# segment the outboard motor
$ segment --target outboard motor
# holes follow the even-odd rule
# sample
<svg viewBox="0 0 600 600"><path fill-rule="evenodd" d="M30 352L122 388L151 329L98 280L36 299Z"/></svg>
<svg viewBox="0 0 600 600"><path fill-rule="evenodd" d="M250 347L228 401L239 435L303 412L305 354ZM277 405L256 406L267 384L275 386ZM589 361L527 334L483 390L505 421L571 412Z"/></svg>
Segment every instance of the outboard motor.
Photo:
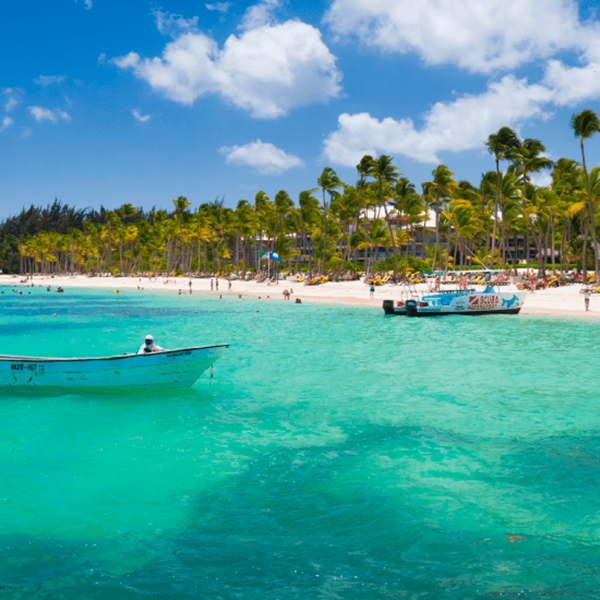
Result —
<svg viewBox="0 0 600 600"><path fill-rule="evenodd" d="M393 300L384 300L383 302L383 306L384 314L387 315L394 315L394 304Z"/></svg>
<svg viewBox="0 0 600 600"><path fill-rule="evenodd" d="M417 315L417 311L419 304L420 304L418 300L412 299L407 299L406 304L407 316L413 317Z"/></svg>

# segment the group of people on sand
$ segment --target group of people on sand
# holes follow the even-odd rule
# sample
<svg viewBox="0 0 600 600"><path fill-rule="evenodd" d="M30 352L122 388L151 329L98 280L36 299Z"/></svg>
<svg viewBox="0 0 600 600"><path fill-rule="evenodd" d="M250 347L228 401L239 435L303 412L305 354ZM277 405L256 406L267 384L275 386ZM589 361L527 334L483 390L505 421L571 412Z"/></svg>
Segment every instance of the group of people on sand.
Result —
<svg viewBox="0 0 600 600"><path fill-rule="evenodd" d="M294 293L292 288L289 290L286 288L282 293L284 300L288 301L290 300L290 296Z"/></svg>

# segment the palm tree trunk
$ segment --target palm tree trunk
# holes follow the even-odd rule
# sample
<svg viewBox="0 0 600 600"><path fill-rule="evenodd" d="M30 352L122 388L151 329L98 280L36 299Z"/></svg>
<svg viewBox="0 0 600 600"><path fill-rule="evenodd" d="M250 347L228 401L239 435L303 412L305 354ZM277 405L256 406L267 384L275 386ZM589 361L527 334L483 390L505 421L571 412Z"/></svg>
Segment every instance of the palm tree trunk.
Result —
<svg viewBox="0 0 600 600"><path fill-rule="evenodd" d="M583 137L581 137L580 144L581 142L582 164L585 174L589 214L589 224L591 225L594 254L595 282L600 284L599 255L599 251L596 238L596 233L593 208L593 204L590 191L588 174L585 161Z"/></svg>
<svg viewBox="0 0 600 600"><path fill-rule="evenodd" d="M325 198L325 192L323 189L323 196L324 218L323 244L323 253L322 272L323 276L325 273L326 252L327 244L327 206Z"/></svg>
<svg viewBox="0 0 600 600"><path fill-rule="evenodd" d="M494 217L494 224L492 237L491 258L491 266L492 268L494 263L495 257L495 251L497 228L498 214L501 177L499 167L499 161L500 160L496 159L497 177L497 190L495 202Z"/></svg>

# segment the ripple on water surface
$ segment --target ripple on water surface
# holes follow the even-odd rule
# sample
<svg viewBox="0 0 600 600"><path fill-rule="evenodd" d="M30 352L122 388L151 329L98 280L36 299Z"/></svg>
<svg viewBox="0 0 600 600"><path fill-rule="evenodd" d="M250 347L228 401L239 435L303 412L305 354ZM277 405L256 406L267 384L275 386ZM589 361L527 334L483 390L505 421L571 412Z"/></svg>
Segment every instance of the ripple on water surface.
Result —
<svg viewBox="0 0 600 600"><path fill-rule="evenodd" d="M61 296L34 287L30 296L0 296L1 353L32 355L108 355L136 349L148 331L166 348L229 341L231 348L215 365L215 379L204 376L191 391L174 393L142 388L133 394L2 395L0 450L0 589L7 598L385 598L594 597L599 587L600 407L596 381L598 325L590 322L526 317L463 317L435 320L384 318L379 310L200 296L175 296L134 291L121 293L68 290Z"/></svg>

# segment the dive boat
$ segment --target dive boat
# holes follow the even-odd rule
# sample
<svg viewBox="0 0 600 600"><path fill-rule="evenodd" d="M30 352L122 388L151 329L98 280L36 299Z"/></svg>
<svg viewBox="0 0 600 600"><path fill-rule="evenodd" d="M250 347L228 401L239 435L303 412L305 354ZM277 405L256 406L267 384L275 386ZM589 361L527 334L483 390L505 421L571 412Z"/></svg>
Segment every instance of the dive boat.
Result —
<svg viewBox="0 0 600 600"><path fill-rule="evenodd" d="M524 303L527 293L526 291L497 291L491 286L487 286L482 292L471 289L440 291L424 296L420 299L414 298L397 302L395 306L393 300L385 300L383 304L384 314L389 315L399 315L413 317L418 317L452 315L518 314Z"/></svg>
<svg viewBox="0 0 600 600"><path fill-rule="evenodd" d="M176 388L191 387L208 368L222 355L228 344L213 345L160 351L143 354L125 354L116 356L85 358L55 358L0 355L0 387L32 388L37 387L60 388L105 388L109 387L146 389L159 388Z"/></svg>

